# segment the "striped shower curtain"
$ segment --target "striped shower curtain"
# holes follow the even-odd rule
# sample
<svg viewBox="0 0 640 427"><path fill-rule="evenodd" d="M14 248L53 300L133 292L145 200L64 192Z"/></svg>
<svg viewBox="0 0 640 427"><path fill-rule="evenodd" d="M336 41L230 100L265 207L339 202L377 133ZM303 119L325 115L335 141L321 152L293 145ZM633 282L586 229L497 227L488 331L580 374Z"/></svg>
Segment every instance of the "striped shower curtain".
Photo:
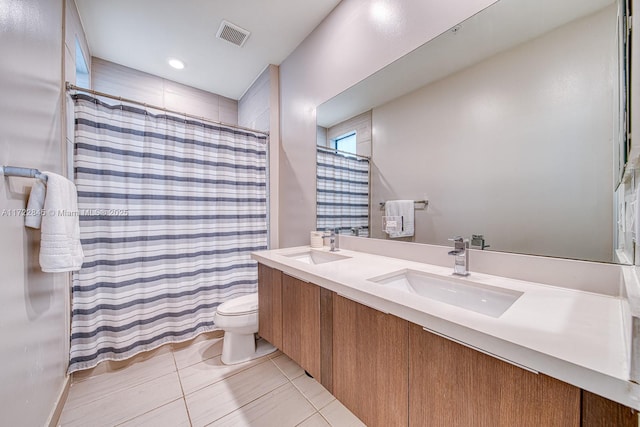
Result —
<svg viewBox="0 0 640 427"><path fill-rule="evenodd" d="M253 292L257 290L257 268L249 252L267 248L266 139L265 135L163 114L155 115L138 108L111 105L79 93L75 98L75 176L80 214L81 236L85 259L82 269L73 276L70 364L69 372L93 367L103 360L121 360L169 342L185 341L202 332L216 329L213 319L217 306L229 298Z"/></svg>
<svg viewBox="0 0 640 427"><path fill-rule="evenodd" d="M357 228L360 236L368 236L369 228L369 159L360 158L317 148L317 229L322 230L339 228L341 233L351 234Z"/></svg>

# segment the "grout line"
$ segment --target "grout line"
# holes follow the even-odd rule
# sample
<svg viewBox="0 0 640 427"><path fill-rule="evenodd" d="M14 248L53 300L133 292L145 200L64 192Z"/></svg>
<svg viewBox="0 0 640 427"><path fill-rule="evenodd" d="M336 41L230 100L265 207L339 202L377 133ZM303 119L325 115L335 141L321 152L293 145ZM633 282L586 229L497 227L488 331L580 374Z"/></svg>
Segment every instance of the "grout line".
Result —
<svg viewBox="0 0 640 427"><path fill-rule="evenodd" d="M182 348L176 351L188 349L200 344L201 345L204 343L209 343L213 345L217 343L210 343L211 340L222 340L222 337L218 338L219 337L212 337L205 340L200 341L197 343L192 343L187 346L183 346ZM188 365L182 366L180 369L177 365L177 360L173 359L176 361L176 367L178 370L190 367L211 359L218 357L222 355L222 350L220 350L220 353L215 354L210 357L208 357L197 362L192 363ZM172 354L177 350L172 347Z"/></svg>
<svg viewBox="0 0 640 427"><path fill-rule="evenodd" d="M271 390L266 392L258 397L255 398L241 406L226 414L216 419L205 425L205 427L209 426L223 418L224 418L236 412L241 410L248 405L283 387L287 386L286 382Z"/></svg>
<svg viewBox="0 0 640 427"><path fill-rule="evenodd" d="M190 414L189 409L186 403L186 399L185 394L180 375L180 371L178 368L176 359L174 354L173 347L172 348L171 355L173 359L175 368L176 368L176 375L177 375L181 390L182 394L182 400L185 407L188 419L190 426L192 426L193 425Z"/></svg>
<svg viewBox="0 0 640 427"><path fill-rule="evenodd" d="M194 390L184 395L191 395L213 385L227 380L234 376L242 373L248 370L261 365L268 361L268 359L259 362L252 365L249 365L245 368L232 373L229 375L207 384ZM220 356L215 356L218 357ZM206 359L209 360L211 359ZM249 362L244 362L247 363ZM195 365L190 365L193 366Z"/></svg>
<svg viewBox="0 0 640 427"><path fill-rule="evenodd" d="M313 417L317 414L319 414L319 411L315 410L317 411L310 415L295 426L296 427L298 427L303 424L308 420ZM321 414L320 415L321 417Z"/></svg>
<svg viewBox="0 0 640 427"><path fill-rule="evenodd" d="M334 399L322 408L317 408L316 406L293 382L293 380L302 377L300 376L306 375L303 371L303 374L297 377L290 379L284 372L277 364L274 360L275 359L270 359L273 363L282 373L289 381L294 388L301 394L316 411L315 413L310 415L307 419L313 416L317 413L331 426L332 425L326 417L321 413L321 409L328 407L333 401L337 400L334 395ZM303 423L306 419L299 423L298 425ZM315 378L311 378L316 382ZM295 361L293 362L298 364Z"/></svg>
<svg viewBox="0 0 640 427"><path fill-rule="evenodd" d="M274 360L279 357L282 356L289 357L284 354L272 359L268 359L272 361L278 370L279 370L291 383L293 379L297 379L298 378L301 376L306 375L304 371L299 375L294 378L289 378L284 371ZM292 362L297 364L296 362L289 358Z"/></svg>
<svg viewBox="0 0 640 427"><path fill-rule="evenodd" d="M328 425L333 427L333 423L332 425L331 423L325 415L319 410L318 412L322 418L326 421ZM326 406L325 407L326 409Z"/></svg>
<svg viewBox="0 0 640 427"><path fill-rule="evenodd" d="M113 427L117 427L129 422L137 418L152 412L163 407L173 403L181 399L182 398L178 398L176 399L171 401L154 408L134 416L117 424Z"/></svg>
<svg viewBox="0 0 640 427"><path fill-rule="evenodd" d="M303 376L299 376L291 380L292 384L296 389L311 405L317 411L319 411L333 401L333 400L326 404L321 408L314 404L311 400L293 381L294 380L299 378ZM315 380L315 378L311 378L311 380L315 381L318 385L323 386ZM323 391L324 389L325 391L327 390L323 387Z"/></svg>

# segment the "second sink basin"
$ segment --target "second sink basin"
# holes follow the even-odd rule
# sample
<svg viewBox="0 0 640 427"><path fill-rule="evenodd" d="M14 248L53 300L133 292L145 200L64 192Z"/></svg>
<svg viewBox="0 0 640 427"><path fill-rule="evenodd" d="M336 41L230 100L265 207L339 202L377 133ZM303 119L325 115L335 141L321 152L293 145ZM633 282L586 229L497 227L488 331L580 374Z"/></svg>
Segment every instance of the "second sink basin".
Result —
<svg viewBox="0 0 640 427"><path fill-rule="evenodd" d="M311 250L304 251L291 254L283 255L296 260L302 262L309 264L321 264L341 260L351 258L346 256L330 252L317 251Z"/></svg>
<svg viewBox="0 0 640 427"><path fill-rule="evenodd" d="M474 282L468 280L434 275L428 273L406 269L400 271L369 279L368 280L384 286L415 294L445 303L494 317L500 317L524 292L515 291L491 286Z"/></svg>

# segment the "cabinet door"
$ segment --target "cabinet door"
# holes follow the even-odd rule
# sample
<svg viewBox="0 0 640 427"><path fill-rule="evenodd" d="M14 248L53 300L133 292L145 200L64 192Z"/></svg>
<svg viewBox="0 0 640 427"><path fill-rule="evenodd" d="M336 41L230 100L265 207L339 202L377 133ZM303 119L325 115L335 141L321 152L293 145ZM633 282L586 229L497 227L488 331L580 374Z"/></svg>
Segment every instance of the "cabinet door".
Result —
<svg viewBox="0 0 640 427"><path fill-rule="evenodd" d="M411 323L409 334L409 426L437 425L458 426L553 426L564 427L580 425L580 389L547 376L530 372L423 330L420 326Z"/></svg>
<svg viewBox="0 0 640 427"><path fill-rule="evenodd" d="M333 315L333 392L337 399L347 407L369 427L384 426L406 426L408 417L408 322L391 315L386 314L334 294Z"/></svg>
<svg viewBox="0 0 640 427"><path fill-rule="evenodd" d="M258 268L258 287L259 309L259 335L278 348L282 349L282 272L259 263Z"/></svg>
<svg viewBox="0 0 640 427"><path fill-rule="evenodd" d="M283 334L282 351L319 381L321 376L320 351L320 287L303 281L287 275L283 273L282 286L282 320Z"/></svg>
<svg viewBox="0 0 640 427"><path fill-rule="evenodd" d="M582 427L607 427L611 426L622 427L636 427L640 425L640 420L638 416L638 411L589 392L584 390L582 392Z"/></svg>

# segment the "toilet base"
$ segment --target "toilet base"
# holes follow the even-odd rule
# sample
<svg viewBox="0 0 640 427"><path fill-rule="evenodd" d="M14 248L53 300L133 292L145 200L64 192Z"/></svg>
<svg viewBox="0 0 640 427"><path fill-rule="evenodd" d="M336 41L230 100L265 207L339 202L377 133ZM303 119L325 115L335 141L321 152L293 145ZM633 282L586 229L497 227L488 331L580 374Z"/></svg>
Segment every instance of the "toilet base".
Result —
<svg viewBox="0 0 640 427"><path fill-rule="evenodd" d="M222 363L229 365L246 362L270 354L278 349L263 339L256 340L254 334L241 334L225 332L223 343L223 350L221 358Z"/></svg>

